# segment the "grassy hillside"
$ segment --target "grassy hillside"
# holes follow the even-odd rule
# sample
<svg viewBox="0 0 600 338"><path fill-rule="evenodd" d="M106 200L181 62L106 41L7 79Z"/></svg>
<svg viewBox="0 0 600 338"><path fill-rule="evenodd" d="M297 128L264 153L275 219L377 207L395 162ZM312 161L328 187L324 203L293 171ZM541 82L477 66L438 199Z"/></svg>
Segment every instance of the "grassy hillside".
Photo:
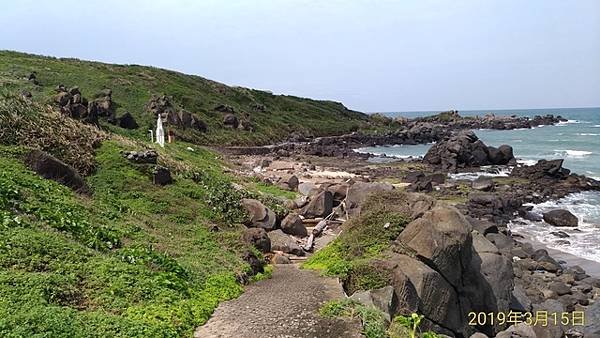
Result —
<svg viewBox="0 0 600 338"><path fill-rule="evenodd" d="M195 143L220 145L227 144L247 145L271 143L285 139L293 132L318 136L350 132L365 125L366 115L346 109L340 102L320 101L284 95L274 95L268 92L238 87L231 87L199 77L152 67L133 65L116 65L72 59L61 59L0 50L0 89L15 91L24 89L29 90L38 102L51 102L56 85L62 84L68 87L79 86L83 96L90 99L103 88L111 88L119 116L126 111L131 113L141 126L133 132L106 124L102 125L115 132L141 139L146 137L148 130L154 126L154 119L151 113L146 112L145 106L153 94L171 96L177 109L184 109L197 115L208 125L208 133L195 132L185 136ZM223 113L214 110L220 103L233 107L238 118L245 113L249 114L254 131L233 130L223 126ZM35 85L27 80L27 76L35 70L40 85ZM264 105L265 111L257 110L255 105Z"/></svg>
<svg viewBox="0 0 600 338"><path fill-rule="evenodd" d="M241 257L249 250L260 257L259 253L240 241L242 212L238 201L243 197L259 198L274 208L278 202L274 196L285 194L273 187L264 188L229 175L218 155L191 144L181 142L158 148L160 164L168 167L174 173L175 183L165 186L154 185L150 177L151 166L131 163L122 156L121 151L153 148L153 144L95 130L36 104L32 104L13 96L0 96L0 197L0 337L173 337L190 336L195 327L205 322L219 302L239 295L243 290L241 281L249 276L250 267ZM92 195L79 195L54 181L43 179L26 167L23 160L32 147L44 149L85 173Z"/></svg>

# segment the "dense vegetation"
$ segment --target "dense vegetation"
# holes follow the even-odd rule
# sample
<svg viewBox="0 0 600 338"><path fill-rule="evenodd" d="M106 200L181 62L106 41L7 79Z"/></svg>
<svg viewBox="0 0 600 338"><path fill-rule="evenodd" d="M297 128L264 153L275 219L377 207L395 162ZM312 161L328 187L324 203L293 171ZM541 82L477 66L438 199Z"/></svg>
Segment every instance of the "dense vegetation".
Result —
<svg viewBox="0 0 600 338"><path fill-rule="evenodd" d="M176 177L174 183L165 187L152 184L149 166L134 164L123 157L120 151L146 149L153 146L140 141L95 131L76 121L59 117L56 113L36 104L29 104L16 96L0 96L0 129L6 136L0 143L0 337L173 337L190 336L195 327L205 322L219 302L239 295L242 291L241 281L247 279L251 267L241 259L242 253L252 249L240 241L242 212L239 203L240 198L248 196L257 197L272 205L279 202L274 196L235 187L234 182L252 188L255 182L248 184L226 174L218 155L197 146L183 143L167 144L164 150L159 148L159 163L169 167ZM44 149L44 140L55 141L45 149L64 161L90 169L86 178L93 195L80 195L53 181L44 179L28 169L23 160L32 147ZM88 137L101 139L92 146ZM276 188L270 187L272 193L280 195Z"/></svg>
<svg viewBox="0 0 600 338"><path fill-rule="evenodd" d="M318 136L343 133L356 130L365 123L366 115L346 109L340 102L320 101L284 95L274 95L269 92L238 87L231 87L199 77L157 68L135 65L117 65L71 59L61 59L0 50L0 88L15 90L28 89L36 101L51 102L57 85L62 84L68 87L78 86L84 97L93 98L96 93L105 88L112 89L118 115L126 111L131 113L141 126L136 131L130 131L106 124L102 126L119 133L141 139L146 137L148 130L154 126L154 118L145 107L152 95L170 95L175 105L199 116L209 126L206 133L197 132L189 137L197 144L266 144L285 139L293 132ZM245 131L223 127L223 113L214 110L220 104L232 106L238 116L248 112L255 131ZM39 86L26 79L31 72L36 72ZM255 109L259 106L265 109Z"/></svg>

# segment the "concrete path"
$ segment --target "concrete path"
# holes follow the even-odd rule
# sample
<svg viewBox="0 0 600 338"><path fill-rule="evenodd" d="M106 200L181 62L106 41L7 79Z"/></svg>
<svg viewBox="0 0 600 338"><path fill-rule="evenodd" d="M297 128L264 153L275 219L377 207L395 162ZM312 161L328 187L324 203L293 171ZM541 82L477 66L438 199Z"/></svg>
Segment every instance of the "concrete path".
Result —
<svg viewBox="0 0 600 338"><path fill-rule="evenodd" d="M322 304L330 300L344 297L342 288L335 279L323 277L312 271L300 270L296 264L275 266L272 278L248 286L243 295L236 299L220 304L210 320L203 326L197 329L194 336L198 338L326 338L354 338L362 337L360 322L356 319L329 319L321 317L318 312Z"/></svg>

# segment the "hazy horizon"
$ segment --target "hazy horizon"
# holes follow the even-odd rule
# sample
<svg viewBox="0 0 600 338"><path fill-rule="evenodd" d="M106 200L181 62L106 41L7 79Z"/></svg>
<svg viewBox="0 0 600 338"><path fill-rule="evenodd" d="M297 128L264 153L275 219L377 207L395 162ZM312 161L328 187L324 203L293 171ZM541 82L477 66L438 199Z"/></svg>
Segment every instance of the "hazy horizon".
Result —
<svg viewBox="0 0 600 338"><path fill-rule="evenodd" d="M410 1L399 3L388 1L371 2L261 1L135 1L123 2L108 0L101 3L82 3L72 0L38 1L25 0L4 4L0 19L7 33L0 35L0 48L57 57L69 57L111 63L148 65L200 76L230 85L268 90L274 93L338 101L352 109L367 112L406 112L458 110L538 109L600 107L600 2L591 0L567 2L558 0L506 1ZM65 11L71 13L68 20L63 20Z"/></svg>

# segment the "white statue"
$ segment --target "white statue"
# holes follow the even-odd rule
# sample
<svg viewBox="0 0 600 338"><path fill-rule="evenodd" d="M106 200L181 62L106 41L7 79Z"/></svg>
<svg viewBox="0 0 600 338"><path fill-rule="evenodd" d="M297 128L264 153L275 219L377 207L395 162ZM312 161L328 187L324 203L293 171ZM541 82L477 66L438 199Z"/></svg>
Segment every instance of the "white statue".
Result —
<svg viewBox="0 0 600 338"><path fill-rule="evenodd" d="M163 126L162 120L159 114L157 121L156 136L156 143L157 143L162 147L164 147L165 139L164 131Z"/></svg>

